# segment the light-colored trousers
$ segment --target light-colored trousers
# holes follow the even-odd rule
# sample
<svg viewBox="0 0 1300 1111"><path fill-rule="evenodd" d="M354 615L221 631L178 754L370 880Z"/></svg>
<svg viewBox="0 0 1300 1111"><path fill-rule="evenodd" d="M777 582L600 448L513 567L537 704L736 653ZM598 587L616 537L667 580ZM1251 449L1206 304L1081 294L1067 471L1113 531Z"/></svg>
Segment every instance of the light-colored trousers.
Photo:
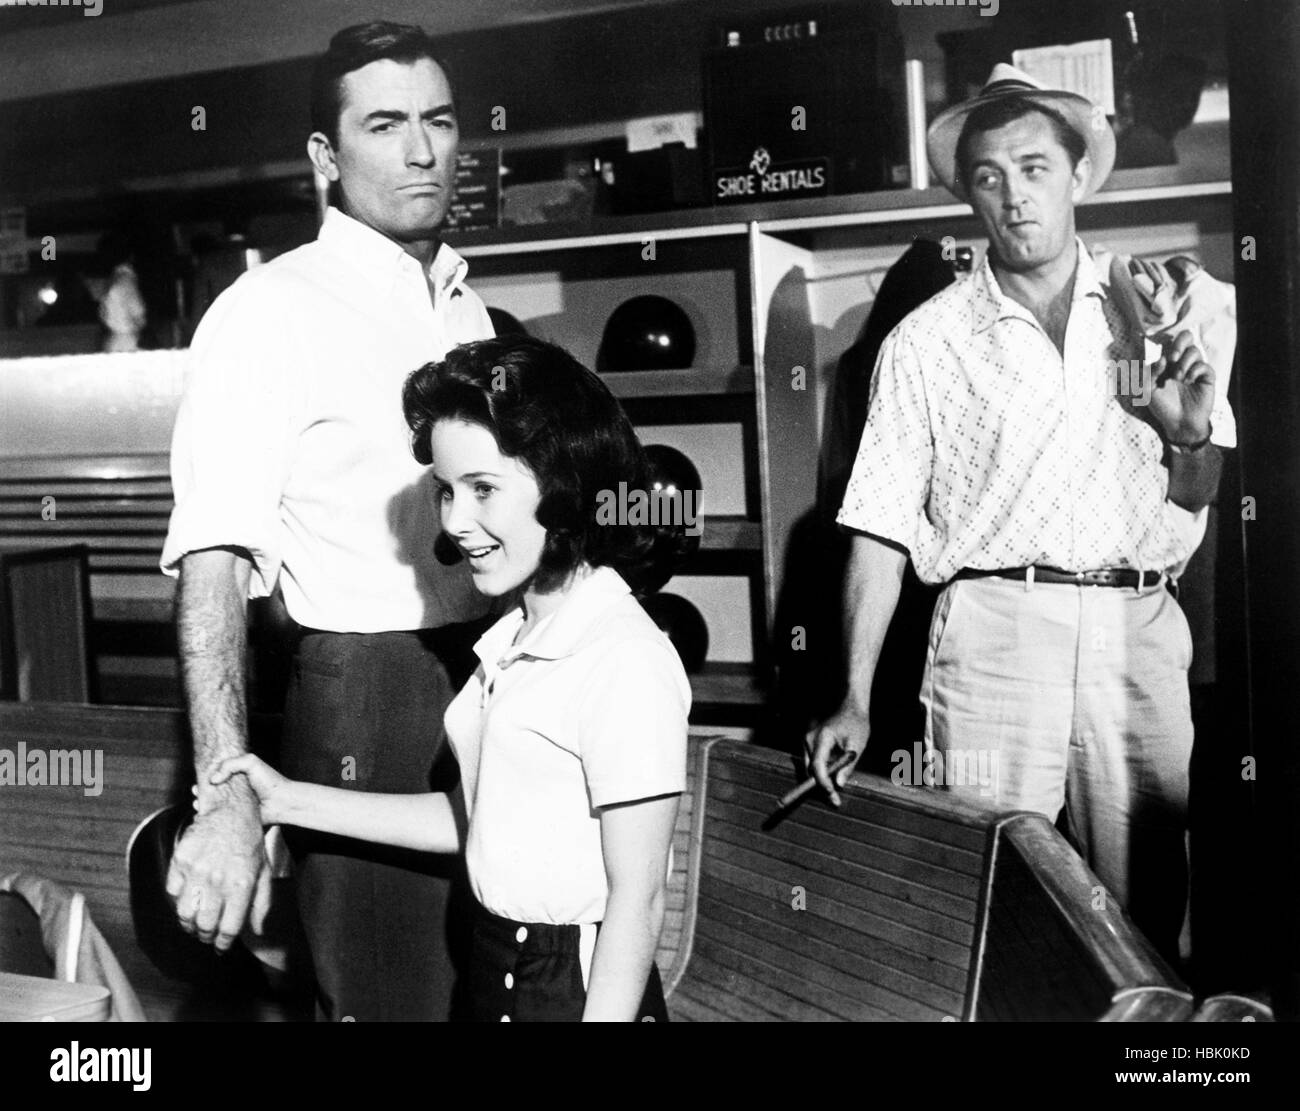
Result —
<svg viewBox="0 0 1300 1111"><path fill-rule="evenodd" d="M1191 634L1179 605L1163 584L1141 590L1037 583L991 577L954 581L942 592L933 615L921 699L926 709L926 750L936 752L937 780L944 783L942 766L991 769L983 785L949 774L948 786L982 805L1036 811L1055 822L1064 808L1070 838L1091 869L1167 959L1176 960L1187 895L1186 822L1189 766L1193 737L1187 677L1192 655Z"/></svg>

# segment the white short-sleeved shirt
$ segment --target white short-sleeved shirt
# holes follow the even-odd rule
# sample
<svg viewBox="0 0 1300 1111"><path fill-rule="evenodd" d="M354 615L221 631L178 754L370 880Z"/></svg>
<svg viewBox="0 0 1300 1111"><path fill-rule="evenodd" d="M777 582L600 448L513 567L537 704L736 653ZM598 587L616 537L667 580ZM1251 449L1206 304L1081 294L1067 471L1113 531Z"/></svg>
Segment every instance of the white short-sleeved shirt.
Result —
<svg viewBox="0 0 1300 1111"><path fill-rule="evenodd" d="M905 318L885 339L875 368L866 425L838 520L844 526L895 542L907 549L922 581L944 583L965 567L990 570L1043 564L1071 571L1113 567L1176 571L1198 544L1205 520L1167 501L1168 470L1162 463L1164 444L1156 430L1122 405L1112 385L1116 365L1148 362L1147 341L1081 243L1063 355L1028 310L1002 293L987 257L971 277L948 287ZM1214 441L1224 447L1236 444L1226 392L1229 367L1217 367Z"/></svg>
<svg viewBox="0 0 1300 1111"><path fill-rule="evenodd" d="M220 546L245 547L255 560L249 596L266 596L280 579L288 611L301 625L325 630L363 633L436 627L485 613L485 601L471 588L467 567L443 568L432 554L441 525L426 469L413 458L400 396L407 374L461 343L494 335L482 301L464 283L466 263L443 243L426 279L419 263L395 242L335 209L329 209L318 239L245 274L217 299L197 329L173 440L171 466L176 502L160 564L173 575L185 553Z"/></svg>
<svg viewBox="0 0 1300 1111"><path fill-rule="evenodd" d="M684 791L690 687L676 650L633 597L621 576L611 568L598 568L576 583L560 608L517 645L511 644L524 619L520 609L503 616L475 645L482 665L445 712L446 731L459 762L470 823L466 850L467 868L475 895L489 911L517 921L586 925L603 920L608 892L598 808Z"/></svg>

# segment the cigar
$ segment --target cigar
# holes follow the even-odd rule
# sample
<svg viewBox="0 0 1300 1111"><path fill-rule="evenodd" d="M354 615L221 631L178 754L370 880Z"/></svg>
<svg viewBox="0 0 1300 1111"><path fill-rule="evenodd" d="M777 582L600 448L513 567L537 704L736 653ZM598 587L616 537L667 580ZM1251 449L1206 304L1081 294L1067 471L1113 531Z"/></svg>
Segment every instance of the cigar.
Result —
<svg viewBox="0 0 1300 1111"><path fill-rule="evenodd" d="M811 791L818 784L814 776L809 776L799 784L779 799L778 810L784 810L789 808ZM852 751L847 751L827 769L831 777L850 765L857 759L859 754Z"/></svg>

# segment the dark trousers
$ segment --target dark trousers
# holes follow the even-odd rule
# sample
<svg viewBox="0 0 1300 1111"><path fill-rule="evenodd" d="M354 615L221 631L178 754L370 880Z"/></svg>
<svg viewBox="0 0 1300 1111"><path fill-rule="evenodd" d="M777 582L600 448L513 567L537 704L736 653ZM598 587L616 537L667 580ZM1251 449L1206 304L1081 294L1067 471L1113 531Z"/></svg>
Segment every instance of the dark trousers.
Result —
<svg viewBox="0 0 1300 1111"><path fill-rule="evenodd" d="M456 1014L464 1021L491 1021L576 1022L582 1019L586 998L579 952L580 927L571 925L521 923L494 914L473 900L469 907L472 918L472 939L463 986L464 999ZM639 1021L669 1021L659 971L653 963L637 1016Z"/></svg>
<svg viewBox="0 0 1300 1111"><path fill-rule="evenodd" d="M456 627L431 633L336 634L304 630L296 650L286 700L282 762L284 773L295 779L360 791L414 794L455 784L455 765L443 738L443 714L465 672L466 655L478 630ZM294 858L297 897L318 986L318 1018L337 1021L446 1021L455 980L447 911L462 864L458 858L393 849L300 830L286 830Z"/></svg>

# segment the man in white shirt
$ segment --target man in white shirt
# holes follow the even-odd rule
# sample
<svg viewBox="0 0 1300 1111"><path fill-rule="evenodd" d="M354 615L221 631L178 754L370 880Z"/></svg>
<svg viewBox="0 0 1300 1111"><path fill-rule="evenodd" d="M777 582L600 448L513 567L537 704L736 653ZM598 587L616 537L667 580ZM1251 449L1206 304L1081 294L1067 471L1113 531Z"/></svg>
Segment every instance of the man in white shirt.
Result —
<svg viewBox="0 0 1300 1111"><path fill-rule="evenodd" d="M999 66L980 96L937 117L930 129L930 160L942 182L975 209L991 245L979 270L920 307L887 337L878 360L867 424L838 522L855 532L844 606L850 641L849 693L839 712L808 737L812 771L839 804L827 764L837 752L862 754L869 734L867 711L876 665L909 555L922 581L945 585L932 622L921 699L926 711L925 763L905 781L961 788L994 807L1066 815L1071 836L1092 869L1165 955L1176 961L1186 896L1184 837L1192 731L1187 680L1192 645L1185 618L1166 586L1194 549L1220 474L1219 446L1233 446L1231 413L1222 391L1228 367L1212 368L1200 356L1206 333L1192 330L1196 298L1165 328L1159 304L1167 273L1091 256L1075 235L1074 206L1101 186L1114 160L1114 138L1103 113L1080 96L1041 88L1011 66Z"/></svg>
<svg viewBox="0 0 1300 1111"><path fill-rule="evenodd" d="M452 85L421 28L375 22L339 31L314 71L309 156L339 194L315 241L245 275L215 302L193 338L191 369L174 436L172 464L176 503L161 565L178 576L178 632L199 783L213 794L212 809L196 820L176 849L167 885L182 925L225 950L251 915L255 928L265 914L269 880L256 799L238 779L217 789L206 784L210 767L247 749L245 670L247 600L281 587L289 613L301 627L287 698L282 763L294 778L369 791L427 792L461 652L472 661L470 623L485 613L464 566L444 566L433 556L440 523L424 470L411 455L400 395L407 374L458 344L494 334L483 303L464 284L466 264L439 236L454 186L458 132ZM294 836L296 885L318 983L318 1014L336 1020L446 1018L452 977L446 949L447 879L431 872L434 861L335 839Z"/></svg>

